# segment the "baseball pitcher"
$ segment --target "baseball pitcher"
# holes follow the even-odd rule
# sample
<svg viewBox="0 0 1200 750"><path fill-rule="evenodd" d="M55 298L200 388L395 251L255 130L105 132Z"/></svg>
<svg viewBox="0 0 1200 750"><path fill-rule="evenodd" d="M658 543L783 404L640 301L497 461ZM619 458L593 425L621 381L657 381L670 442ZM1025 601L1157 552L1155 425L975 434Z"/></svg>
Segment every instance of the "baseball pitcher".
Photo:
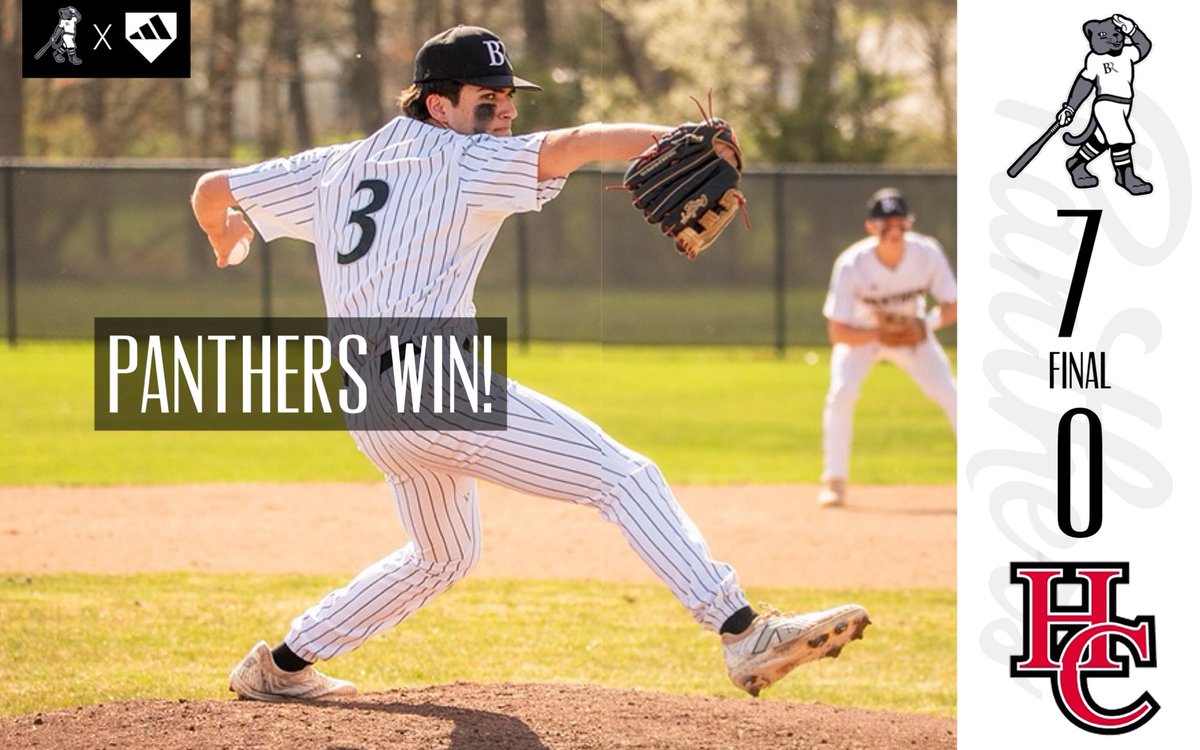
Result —
<svg viewBox="0 0 1200 750"><path fill-rule="evenodd" d="M516 92L539 87L514 75L505 46L496 35L480 27L458 26L430 38L416 54L414 82L399 98L403 114L365 138L251 166L205 174L193 193L193 208L222 268L257 231L267 240L292 236L313 243L329 317L420 318L473 317L475 280L501 225L511 214L537 211L558 194L570 172L591 161L632 159L671 131L654 125L598 123L515 136ZM475 479L479 478L520 491L592 507L620 528L630 545L702 627L721 635L730 679L754 695L801 663L836 654L870 622L864 608L852 604L802 616L754 612L730 565L713 559L700 532L677 503L655 463L615 441L591 421L540 393L508 380L508 428L501 432L353 431L356 444L386 476L410 541L295 618L284 639L273 648L260 641L231 673L229 686L239 697L259 700L312 699L354 694L353 684L317 672L312 665L358 648L373 635L397 625L467 574L480 558L480 520ZM392 371L376 368L370 377L393 378Z"/></svg>

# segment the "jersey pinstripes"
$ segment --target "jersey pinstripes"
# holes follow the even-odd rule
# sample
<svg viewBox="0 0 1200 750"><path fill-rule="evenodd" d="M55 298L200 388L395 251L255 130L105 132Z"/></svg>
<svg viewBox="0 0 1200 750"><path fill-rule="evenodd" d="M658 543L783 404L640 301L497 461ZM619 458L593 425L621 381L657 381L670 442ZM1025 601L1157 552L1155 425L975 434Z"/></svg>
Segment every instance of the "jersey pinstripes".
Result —
<svg viewBox="0 0 1200 750"><path fill-rule="evenodd" d="M514 212L536 210L560 191L563 179L537 183L538 152L544 133L503 139L485 135L465 136L399 116L370 137L350 144L315 149L287 159L277 159L229 172L235 198L268 241L287 235L313 242L329 317L473 317L473 290L483 263L504 217ZM376 227L372 247L357 261L342 264L337 261L363 239L363 224L352 220L375 196L364 184L376 179L390 188L383 207L360 218Z"/></svg>
<svg viewBox="0 0 1200 750"><path fill-rule="evenodd" d="M375 633L400 622L466 575L480 558L480 529L476 477L517 490L592 507L618 526L633 549L702 625L714 631L747 602L730 565L713 560L702 536L675 499L655 464L622 446L577 412L503 377L492 386L507 392L507 428L501 431L428 430L352 431L356 444L387 477L410 543L374 564L295 619L285 641L296 654L308 660L327 659L355 648ZM327 309L331 317L406 318L461 318L474 316L473 289L483 262L505 218L513 213L536 210L559 193L565 180L537 182L538 156L544 134L507 138L462 135L401 117L364 140L232 171L233 193L267 240L286 235L314 241ZM381 373L370 367L359 371L380 381L370 388L374 424L386 424L387 414L412 426L422 416L395 417L393 369ZM373 247L352 263L337 262L367 235L367 219L375 232ZM374 179L388 186L383 206L364 216L383 189Z"/></svg>

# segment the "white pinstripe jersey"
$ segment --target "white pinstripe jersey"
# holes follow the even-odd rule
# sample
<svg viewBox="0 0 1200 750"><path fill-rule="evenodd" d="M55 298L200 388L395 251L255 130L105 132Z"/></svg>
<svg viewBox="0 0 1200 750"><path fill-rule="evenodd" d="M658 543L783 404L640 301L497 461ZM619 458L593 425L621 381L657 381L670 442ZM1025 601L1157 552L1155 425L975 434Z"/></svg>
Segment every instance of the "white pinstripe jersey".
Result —
<svg viewBox="0 0 1200 750"><path fill-rule="evenodd" d="M545 132L513 137L462 134L400 116L364 140L314 150L229 171L232 194L266 241L289 236L314 243L328 317L438 318L475 316L473 293L478 274L504 219L513 213L536 210L559 193L566 178L537 182L538 156Z"/></svg>
<svg viewBox="0 0 1200 750"><path fill-rule="evenodd" d="M869 328L877 326L876 310L908 315L923 315L925 311L925 294L931 294L940 302L952 302L957 300L956 281L943 250L935 239L912 231L904 234L905 249L901 261L895 268L889 268L880 261L875 251L879 240L872 236L864 238L847 248L835 262L829 291L823 309L825 318L857 327Z"/></svg>

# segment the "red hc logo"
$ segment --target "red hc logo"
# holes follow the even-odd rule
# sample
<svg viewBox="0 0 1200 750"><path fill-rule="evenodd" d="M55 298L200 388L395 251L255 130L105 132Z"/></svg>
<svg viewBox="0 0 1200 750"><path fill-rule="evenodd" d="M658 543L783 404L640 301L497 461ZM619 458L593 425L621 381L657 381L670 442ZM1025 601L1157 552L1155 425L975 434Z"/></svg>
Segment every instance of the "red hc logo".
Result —
<svg viewBox="0 0 1200 750"><path fill-rule="evenodd" d="M1111 709L1100 706L1092 696L1086 680L1093 677L1128 677L1129 657L1118 652L1118 644L1124 644L1138 667L1156 667L1154 616L1140 616L1130 621L1116 615L1116 584L1128 581L1129 563L1011 563L1011 581L1022 586L1024 594L1024 639L1022 655L1011 657L1010 677L1050 677L1058 708L1077 727L1097 734L1119 734L1133 731L1148 722L1161 707L1146 691L1123 708ZM1080 605L1060 604L1059 587L1065 585L1082 586L1082 600Z"/></svg>

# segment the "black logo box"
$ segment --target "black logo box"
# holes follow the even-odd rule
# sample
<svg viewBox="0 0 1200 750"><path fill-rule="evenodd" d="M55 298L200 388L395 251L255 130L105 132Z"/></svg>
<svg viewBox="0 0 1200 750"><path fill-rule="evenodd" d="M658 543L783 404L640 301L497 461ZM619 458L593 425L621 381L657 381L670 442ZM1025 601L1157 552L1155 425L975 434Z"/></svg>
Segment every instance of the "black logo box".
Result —
<svg viewBox="0 0 1200 750"><path fill-rule="evenodd" d="M22 77L27 78L191 78L191 25L190 0L130 0L117 2L93 0L23 0L22 27ZM150 61L126 39L125 13L174 13L176 17L176 36L154 61ZM61 18L58 10L70 7L76 9L82 18L76 25L75 42L76 64L69 59L57 63L54 52L63 42L51 43ZM157 25L148 20L153 36L159 38L163 26L160 20Z"/></svg>
<svg viewBox="0 0 1200 750"><path fill-rule="evenodd" d="M502 431L507 428L507 319L501 318L95 318L94 425L96 430L229 430ZM318 375L320 386L306 372L305 345L323 343L330 345L328 367ZM397 383L406 383L418 369L425 375L418 393L403 387L405 406L397 402ZM365 352L349 351L345 361L339 355L340 342L353 335L366 341ZM458 376L450 347L475 378L470 385ZM398 380L390 343L394 337L404 374ZM185 370L194 373L201 406L198 410ZM243 392L243 377L247 370L267 373L251 375L249 392ZM317 390L327 394L329 411L320 406ZM263 409L262 388L268 388L270 407ZM162 355L160 361L151 356L151 338ZM342 390L350 411L343 413L339 407ZM312 412L303 409L305 394L311 394ZM166 399L145 398L150 391L166 393ZM187 364L177 369L176 351ZM281 410L283 395L290 410ZM214 336L230 339L219 345ZM411 399L421 405L414 411Z"/></svg>

